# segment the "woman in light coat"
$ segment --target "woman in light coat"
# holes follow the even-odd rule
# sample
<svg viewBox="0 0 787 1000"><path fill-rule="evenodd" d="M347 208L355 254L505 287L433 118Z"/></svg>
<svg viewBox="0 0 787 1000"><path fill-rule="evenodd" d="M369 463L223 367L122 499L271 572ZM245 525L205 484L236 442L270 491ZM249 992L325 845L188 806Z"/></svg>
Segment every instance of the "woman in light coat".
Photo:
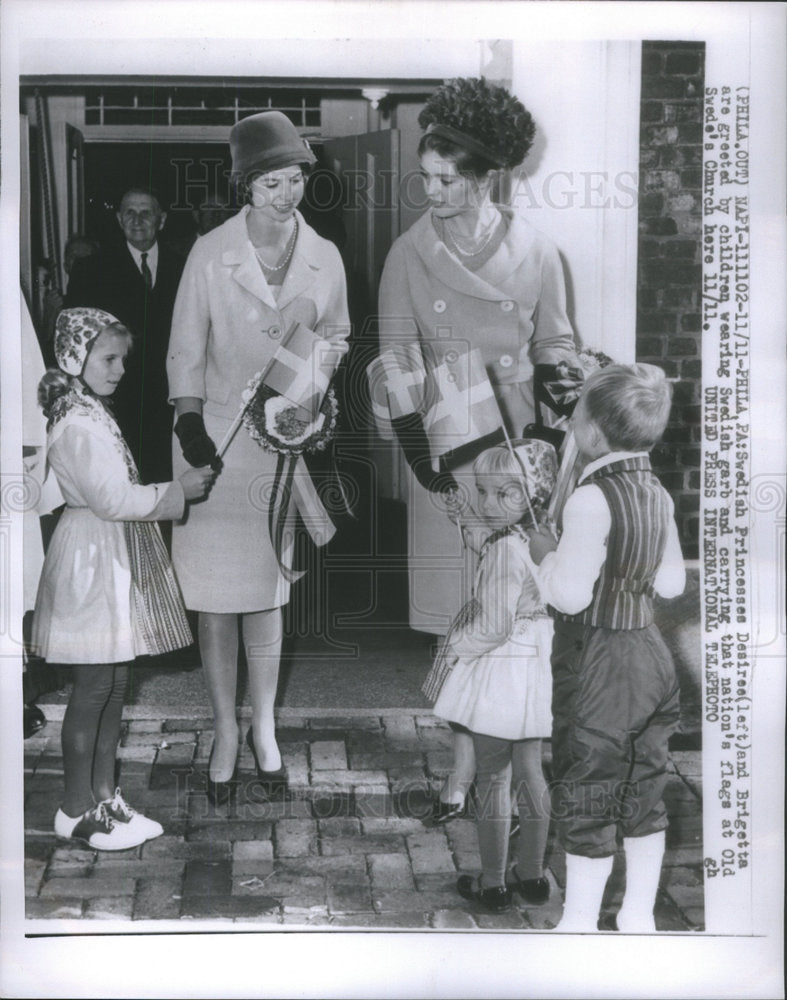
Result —
<svg viewBox="0 0 787 1000"><path fill-rule="evenodd" d="M345 277L338 250L306 225L297 208L304 190L304 171L315 159L289 120L280 112L265 112L242 120L233 128L230 139L234 174L244 186L248 201L239 214L197 240L186 263L175 306L168 360L169 394L176 408L176 466L216 461L216 444L221 442L236 415L249 380L264 369L295 322L331 342L338 358L344 353L349 332ZM248 737L260 777L272 793L286 788L286 777L275 736L273 710L277 684L282 629L280 608L288 601L289 587L269 538L268 503L278 456L264 449L241 427L227 448L215 486L206 502L195 507L173 531L173 559L187 606L199 612L199 647L215 717L215 739L209 767L208 794L220 803L229 797L238 751L238 731L235 708L239 616L246 655L253 717ZM310 492L302 462L295 474L292 503L303 511ZM323 525L312 507L306 520L321 544L328 540L332 529L326 514Z"/></svg>
<svg viewBox="0 0 787 1000"><path fill-rule="evenodd" d="M418 120L426 130L418 149L430 209L393 244L382 274L379 303L381 349L413 341L414 330L431 363L478 348L509 436L517 438L534 418L533 371L541 366L545 375L561 360L576 364L574 334L566 312L565 286L561 262L555 245L511 208L491 202L491 191L496 174L521 163L532 144L535 128L529 112L503 88L478 80L457 80L439 89L427 103ZM420 422L407 419L393 422L411 470L408 499L408 539L411 627L443 635L470 593L474 567L448 514L456 508L457 491L472 496L472 460L490 442L468 438L461 450L453 446L455 461L435 473L430 462L430 445ZM465 790L444 792L460 810ZM465 788L473 774L471 760L465 782Z"/></svg>

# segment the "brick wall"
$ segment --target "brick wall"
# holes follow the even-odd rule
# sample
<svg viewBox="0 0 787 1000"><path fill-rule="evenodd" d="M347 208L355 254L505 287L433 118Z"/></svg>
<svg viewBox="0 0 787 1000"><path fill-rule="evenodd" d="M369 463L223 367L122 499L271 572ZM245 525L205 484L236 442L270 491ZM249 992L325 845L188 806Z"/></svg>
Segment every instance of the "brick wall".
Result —
<svg viewBox="0 0 787 1000"><path fill-rule="evenodd" d="M702 123L704 79L704 44L691 42L643 42L642 67L637 315L637 360L658 364L675 380L673 411L663 441L653 453L654 468L674 499L684 556L697 559L699 530L701 408L700 404L701 338Z"/></svg>

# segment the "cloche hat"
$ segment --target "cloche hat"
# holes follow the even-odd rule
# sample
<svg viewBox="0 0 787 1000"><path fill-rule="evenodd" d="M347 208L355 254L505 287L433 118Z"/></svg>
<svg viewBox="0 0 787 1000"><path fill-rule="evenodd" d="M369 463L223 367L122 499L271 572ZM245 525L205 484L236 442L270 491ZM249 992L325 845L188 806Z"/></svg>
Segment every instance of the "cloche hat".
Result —
<svg viewBox="0 0 787 1000"><path fill-rule="evenodd" d="M299 134L290 119L281 112L273 110L246 117L233 126L229 137L233 174L242 179L247 179L251 173L263 173L297 164L313 165L317 160L308 144Z"/></svg>
<svg viewBox="0 0 787 1000"><path fill-rule="evenodd" d="M122 325L116 317L101 309L90 307L75 307L62 310L56 319L54 342L54 351L57 364L62 371L71 376L81 376L92 344L106 327L117 324Z"/></svg>

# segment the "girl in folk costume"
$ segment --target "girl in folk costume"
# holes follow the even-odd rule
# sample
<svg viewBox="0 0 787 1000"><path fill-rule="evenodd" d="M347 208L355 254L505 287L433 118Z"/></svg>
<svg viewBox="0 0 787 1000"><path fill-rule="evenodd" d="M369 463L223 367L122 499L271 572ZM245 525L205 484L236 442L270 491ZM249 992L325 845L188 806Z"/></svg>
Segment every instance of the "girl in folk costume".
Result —
<svg viewBox="0 0 787 1000"><path fill-rule="evenodd" d="M539 516L543 517L556 478L557 458L552 445L532 439L487 450L476 459L473 468L478 496L478 514L487 535L481 546L473 598L448 635L435 669L449 668L434 707L435 714L470 731L476 760L477 822L482 871L478 880L464 874L457 883L458 893L492 912L502 912L510 906L512 891L506 882L511 813L512 775L519 812L518 858L512 870L513 886L527 903L540 904L549 898L549 885L542 870L551 809L541 761L541 740L551 734L551 679L549 662L552 626L535 580L526 531L534 527Z"/></svg>
<svg viewBox="0 0 787 1000"><path fill-rule="evenodd" d="M559 362L576 365L575 338L566 310L565 282L557 247L517 212L492 200L493 183L500 175L522 163L532 145L535 129L531 114L509 92L482 79L456 79L431 95L418 120L425 132L417 148L430 209L393 244L382 274L379 304L380 341L382 350L415 341L436 366L452 354L478 349L509 436L518 437L534 418L534 374L546 380ZM472 476L472 458L495 442L474 439L472 433L442 459L437 473L431 465L430 447L420 415L392 421L411 470L408 503L411 627L442 635L468 597L473 570L448 514L460 486ZM440 794L437 819L460 810L475 770L469 737L459 735L456 742L456 768Z"/></svg>
<svg viewBox="0 0 787 1000"><path fill-rule="evenodd" d="M57 318L54 349L59 370L49 370L39 384L39 402L47 419L47 461L54 472L66 504L47 551L36 600L32 639L35 650L49 662L71 666L74 684L62 725L65 796L55 816L55 832L102 850L124 850L164 832L160 824L131 809L114 783L116 752L129 665L138 655L156 655L189 645L192 641L177 584L157 525L148 522L181 517L187 502L205 496L214 475L210 468L190 469L174 482L140 486L138 472L108 404L123 374L125 358L131 345L131 333L110 314L95 308L64 309Z"/></svg>

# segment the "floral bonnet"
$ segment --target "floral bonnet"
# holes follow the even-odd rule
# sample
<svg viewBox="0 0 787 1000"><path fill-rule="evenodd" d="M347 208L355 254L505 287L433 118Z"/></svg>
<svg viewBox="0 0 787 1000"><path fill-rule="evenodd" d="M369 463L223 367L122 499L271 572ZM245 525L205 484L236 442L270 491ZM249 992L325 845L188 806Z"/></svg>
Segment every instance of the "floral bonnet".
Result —
<svg viewBox="0 0 787 1000"><path fill-rule="evenodd" d="M551 495L555 487L558 469L558 457L553 445L545 441L533 438L527 439L514 439L511 443L513 452L521 468L529 497L542 511L547 509Z"/></svg>
<svg viewBox="0 0 787 1000"><path fill-rule="evenodd" d="M77 307L61 310L56 321L54 341L54 352L57 363L61 370L72 376L81 376L92 344L107 326L119 324L119 320L111 314L101 309L90 307Z"/></svg>

